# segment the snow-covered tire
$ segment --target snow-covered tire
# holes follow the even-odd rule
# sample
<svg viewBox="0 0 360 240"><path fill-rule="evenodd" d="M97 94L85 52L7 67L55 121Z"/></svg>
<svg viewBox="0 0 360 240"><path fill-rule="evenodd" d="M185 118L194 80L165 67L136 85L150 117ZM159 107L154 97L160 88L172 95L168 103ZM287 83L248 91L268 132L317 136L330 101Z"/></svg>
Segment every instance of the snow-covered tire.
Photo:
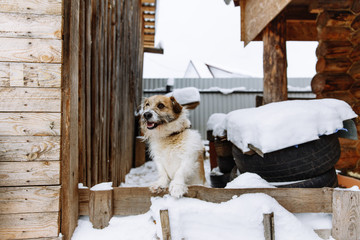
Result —
<svg viewBox="0 0 360 240"><path fill-rule="evenodd" d="M335 168L333 168L328 171L324 173L321 175L308 179L299 182L286 184L287 185L276 186L279 188L314 188L331 187L333 188L338 186L338 183L337 176Z"/></svg>
<svg viewBox="0 0 360 240"><path fill-rule="evenodd" d="M323 174L333 168L335 164L339 159L340 155L340 146L337 134L323 135L317 140L298 145L297 147L290 147L273 152L264 154L264 157L259 156L258 154L248 155L243 154L242 151L233 145L232 151L236 165L240 172L240 173L249 172L256 173L269 182L278 182L293 181L307 179Z"/></svg>

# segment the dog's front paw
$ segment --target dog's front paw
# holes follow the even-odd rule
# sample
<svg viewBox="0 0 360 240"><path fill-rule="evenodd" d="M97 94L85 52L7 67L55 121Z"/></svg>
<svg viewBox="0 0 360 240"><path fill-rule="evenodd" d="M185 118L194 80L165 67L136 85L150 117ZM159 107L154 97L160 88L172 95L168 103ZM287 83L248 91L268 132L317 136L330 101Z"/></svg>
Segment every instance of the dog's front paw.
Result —
<svg viewBox="0 0 360 240"><path fill-rule="evenodd" d="M149 187L151 188L149 188L152 193L160 193L165 190L167 186L165 185L167 184L163 184L155 183L154 184Z"/></svg>
<svg viewBox="0 0 360 240"><path fill-rule="evenodd" d="M182 197L186 192L187 194L188 188L185 184L181 184L175 183L171 182L173 183L170 183L169 191L171 196L178 198Z"/></svg>

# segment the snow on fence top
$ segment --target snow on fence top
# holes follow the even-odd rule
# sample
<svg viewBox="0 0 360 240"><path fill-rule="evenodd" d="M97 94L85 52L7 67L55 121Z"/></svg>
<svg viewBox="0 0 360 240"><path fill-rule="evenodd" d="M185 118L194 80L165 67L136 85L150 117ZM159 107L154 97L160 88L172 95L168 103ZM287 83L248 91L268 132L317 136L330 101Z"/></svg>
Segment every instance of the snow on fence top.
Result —
<svg viewBox="0 0 360 240"><path fill-rule="evenodd" d="M208 130L213 130L213 136L224 136L244 152L249 151L248 145L251 144L265 153L271 152L317 139L322 135L329 135L343 128L343 121L357 117L357 115L346 102L335 99L318 99L316 100L297 100L278 102L269 104L256 108L252 108L236 110L229 113L224 117L215 117L211 116L208 123ZM218 119L219 123L213 123L216 118Z"/></svg>
<svg viewBox="0 0 360 240"><path fill-rule="evenodd" d="M167 94L165 94L169 97L172 96L182 105L191 103L200 102L200 94L198 89L194 87L185 87L187 88L175 89L174 91Z"/></svg>

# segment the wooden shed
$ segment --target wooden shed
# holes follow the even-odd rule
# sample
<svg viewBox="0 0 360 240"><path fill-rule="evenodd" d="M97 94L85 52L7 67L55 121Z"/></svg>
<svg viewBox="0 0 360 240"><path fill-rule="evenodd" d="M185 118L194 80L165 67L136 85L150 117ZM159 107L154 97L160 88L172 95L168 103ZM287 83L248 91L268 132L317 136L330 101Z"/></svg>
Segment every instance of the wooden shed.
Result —
<svg viewBox="0 0 360 240"><path fill-rule="evenodd" d="M335 98L346 101L356 113L360 115L360 0L234 0L236 6L240 6L241 14L241 39L247 44L251 41L263 41L264 47L263 61L264 71L264 87L263 98L265 103L287 99L287 76L286 41L319 41L316 54L318 61L315 67L317 73L313 78L311 84L312 90L318 98ZM360 173L360 140L340 139L342 151L340 160L336 168ZM357 122L358 136L360 132L360 123Z"/></svg>
<svg viewBox="0 0 360 240"><path fill-rule="evenodd" d="M142 94L142 81L143 51L162 52L154 48L155 24L155 0L0 0L0 239L70 239L78 221L78 182L90 187L99 182L111 181L118 186L132 166L134 152L135 132L135 111L140 102Z"/></svg>

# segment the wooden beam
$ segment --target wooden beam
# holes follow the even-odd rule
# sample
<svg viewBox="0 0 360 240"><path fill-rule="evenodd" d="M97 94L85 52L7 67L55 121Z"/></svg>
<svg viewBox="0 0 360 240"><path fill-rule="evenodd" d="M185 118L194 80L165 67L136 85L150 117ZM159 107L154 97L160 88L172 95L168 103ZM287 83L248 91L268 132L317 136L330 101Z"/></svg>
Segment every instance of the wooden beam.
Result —
<svg viewBox="0 0 360 240"><path fill-rule="evenodd" d="M165 240L171 240L171 234L170 223L168 210L160 210L160 216L162 232L162 239Z"/></svg>
<svg viewBox="0 0 360 240"><path fill-rule="evenodd" d="M264 104L280 101L287 100L287 68L286 45L286 23L284 11L273 20L266 27L263 32L263 40L264 50L263 54L264 78L264 85L263 90Z"/></svg>
<svg viewBox="0 0 360 240"><path fill-rule="evenodd" d="M292 0L241 0L241 40L244 41L245 46L257 36Z"/></svg>
<svg viewBox="0 0 360 240"><path fill-rule="evenodd" d="M22 13L20 14L26 13L43 14L58 15L62 16L62 0L25 0L27 1L21 0L12 0L10 1L0 1L0 6L1 12L16 13Z"/></svg>
<svg viewBox="0 0 360 240"><path fill-rule="evenodd" d="M111 190L97 191L91 191L90 189L89 208L89 214L90 220L94 228L98 229L102 229L108 226L109 222L113 215L113 191Z"/></svg>
<svg viewBox="0 0 360 240"><path fill-rule="evenodd" d="M78 193L77 189L78 185L78 163L79 159L78 146L78 113L79 92L78 88L79 58L79 9L79 0L64 0L64 22L63 59L62 82L62 113L61 136L61 181L62 185L61 202L62 215L61 230L65 240L70 239L77 225L78 217Z"/></svg>
<svg viewBox="0 0 360 240"><path fill-rule="evenodd" d="M317 36L316 21L314 20L286 20L286 41L318 41Z"/></svg>
<svg viewBox="0 0 360 240"><path fill-rule="evenodd" d="M274 228L275 230L274 223L274 214L273 212L268 214L263 214L263 220L264 230L264 234L265 240L275 240L275 233Z"/></svg>
<svg viewBox="0 0 360 240"><path fill-rule="evenodd" d="M151 45L150 43L150 47L147 43L144 47L144 52L151 53L159 54L163 54L164 53L164 49L160 48L151 47L155 44L153 42Z"/></svg>

